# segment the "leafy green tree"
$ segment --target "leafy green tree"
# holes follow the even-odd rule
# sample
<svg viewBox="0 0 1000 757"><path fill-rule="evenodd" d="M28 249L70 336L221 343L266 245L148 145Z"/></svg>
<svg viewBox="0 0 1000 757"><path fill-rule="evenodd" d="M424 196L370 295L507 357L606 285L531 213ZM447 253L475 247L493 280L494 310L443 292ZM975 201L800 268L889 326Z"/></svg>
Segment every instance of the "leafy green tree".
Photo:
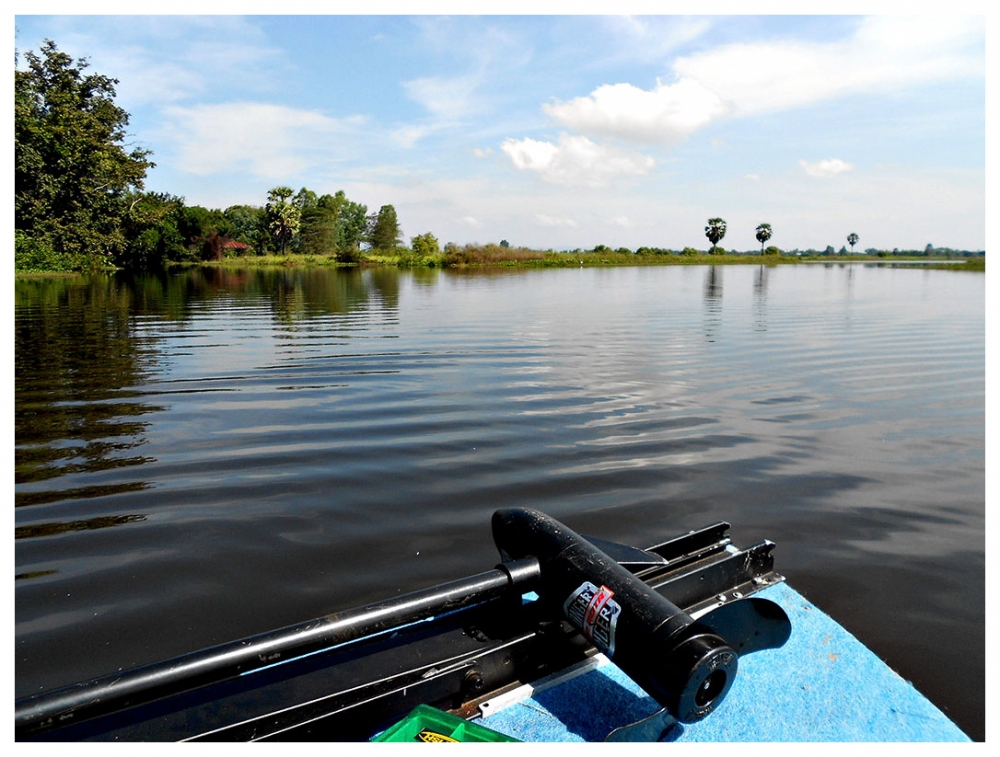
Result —
<svg viewBox="0 0 1000 757"><path fill-rule="evenodd" d="M293 189L282 186L271 189L268 194L268 201L265 208L268 230L278 245L281 254L283 255L300 227L301 215L301 209L291 202Z"/></svg>
<svg viewBox="0 0 1000 757"><path fill-rule="evenodd" d="M848 235L847 240L851 247L851 252L853 252L854 245L859 241L859 236L853 232Z"/></svg>
<svg viewBox="0 0 1000 757"><path fill-rule="evenodd" d="M507 248L509 248L509 243L506 239L502 239L499 244L500 244L500 247Z"/></svg>
<svg viewBox="0 0 1000 757"><path fill-rule="evenodd" d="M779 256L781 253L780 249L776 246L772 246L767 247L762 254L766 256Z"/></svg>
<svg viewBox="0 0 1000 757"><path fill-rule="evenodd" d="M425 258L440 253L439 241L432 233L428 232L424 234L412 238L411 242L412 250L417 257Z"/></svg>
<svg viewBox="0 0 1000 757"><path fill-rule="evenodd" d="M250 245L256 254L263 254L266 250L268 238L265 211L258 206L244 205L235 205L226 209L223 214L230 226L230 234L233 240L239 242Z"/></svg>
<svg viewBox="0 0 1000 757"><path fill-rule="evenodd" d="M401 234L395 209L392 205L383 205L375 215L369 217L370 227L369 225L368 240L373 250L394 250L400 243Z"/></svg>
<svg viewBox="0 0 1000 757"><path fill-rule="evenodd" d="M365 240L368 227L367 206L348 200L342 190L336 193L335 199L339 201L338 210L339 245L338 258L346 262L356 262L360 256L360 245Z"/></svg>
<svg viewBox="0 0 1000 757"><path fill-rule="evenodd" d="M340 247L339 204L333 196L327 194L319 198L315 204L306 206L302 210L299 236L300 244L300 250L305 253L315 255L333 255L337 253Z"/></svg>
<svg viewBox="0 0 1000 757"><path fill-rule="evenodd" d="M183 259L185 255L185 239L181 231L181 221L185 211L183 198L164 193L148 192L138 192L133 195L123 225L127 248L126 260L117 261L124 267L143 269L158 269L163 267L167 261Z"/></svg>
<svg viewBox="0 0 1000 757"><path fill-rule="evenodd" d="M134 192L142 189L147 169L153 166L149 150L125 147L128 113L114 104L116 79L87 72L87 59L76 61L58 49L53 41L45 40L39 56L29 50L23 55L28 67L18 71L15 55L15 200L14 204L15 226L21 239L52 252L77 267L104 268L128 263L127 238L122 226Z"/></svg>
<svg viewBox="0 0 1000 757"><path fill-rule="evenodd" d="M318 203L318 197L315 192L304 187L302 187L293 199L293 204L301 210L305 210L307 208L315 207Z"/></svg>
<svg viewBox="0 0 1000 757"><path fill-rule="evenodd" d="M717 244L726 235L726 223L724 219L720 218L709 218L708 224L705 228L705 233L707 237L712 244L712 248L709 254L715 254Z"/></svg>
<svg viewBox="0 0 1000 757"><path fill-rule="evenodd" d="M756 229L756 238L761 244L761 252L764 253L764 245L772 236L772 229L770 224L766 223L760 223Z"/></svg>

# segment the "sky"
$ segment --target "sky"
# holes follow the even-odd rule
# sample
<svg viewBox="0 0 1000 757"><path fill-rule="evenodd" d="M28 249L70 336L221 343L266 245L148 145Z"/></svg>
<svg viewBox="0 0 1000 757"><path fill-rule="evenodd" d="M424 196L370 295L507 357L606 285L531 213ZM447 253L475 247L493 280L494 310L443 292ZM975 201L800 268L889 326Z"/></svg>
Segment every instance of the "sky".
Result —
<svg viewBox="0 0 1000 757"><path fill-rule="evenodd" d="M415 3L421 15L397 15L391 2L332 6L358 15L310 15L313 6L287 2L280 16L252 15L276 4L228 4L210 2L143 5L166 15L126 15L69 15L75 6L39 1L13 18L15 49L37 51L46 37L74 58L86 57L92 71L118 79L117 103L130 113L129 142L154 152L145 188L184 197L187 204L223 209L236 204L264 205L268 190L281 185L332 194L339 190L372 212L389 203L397 210L404 241L427 232L454 244L500 242L540 249L651 247L708 249L704 228L710 217L723 217L728 226L723 248L757 250L756 225L771 223L774 244L783 249L841 249L852 231L860 237L857 249L923 249L927 244L973 250L986 248L985 21L981 4L952 2L949 14L909 17L898 15L783 15L770 4L763 15L731 15L725 3L702 3L710 15L642 15L642 10L685 8L686 4L576 3L580 15L534 15L549 10L544 2L495 5L524 15L437 15L455 4ZM610 8L635 15L590 15Z"/></svg>

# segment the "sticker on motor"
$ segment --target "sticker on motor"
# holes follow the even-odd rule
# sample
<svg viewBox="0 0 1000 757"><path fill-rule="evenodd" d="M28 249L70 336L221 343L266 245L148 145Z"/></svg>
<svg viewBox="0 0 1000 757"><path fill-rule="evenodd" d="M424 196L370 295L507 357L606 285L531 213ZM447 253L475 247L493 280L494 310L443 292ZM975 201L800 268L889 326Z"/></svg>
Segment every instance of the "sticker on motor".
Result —
<svg viewBox="0 0 1000 757"><path fill-rule="evenodd" d="M586 638L608 655L613 655L617 620L621 612L621 606L613 600L614 592L604 586L598 587L589 582L585 582L569 596L563 608L568 619L583 633Z"/></svg>

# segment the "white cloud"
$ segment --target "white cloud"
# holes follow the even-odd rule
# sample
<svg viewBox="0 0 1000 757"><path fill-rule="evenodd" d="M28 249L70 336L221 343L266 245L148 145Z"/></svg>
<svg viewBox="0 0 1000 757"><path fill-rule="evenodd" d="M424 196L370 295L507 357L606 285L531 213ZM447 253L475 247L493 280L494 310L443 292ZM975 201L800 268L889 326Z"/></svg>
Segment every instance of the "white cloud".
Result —
<svg viewBox="0 0 1000 757"><path fill-rule="evenodd" d="M487 157L493 153L493 147L488 147L484 149L479 148L475 148L473 151L474 156L478 158L482 158Z"/></svg>
<svg viewBox="0 0 1000 757"><path fill-rule="evenodd" d="M308 146L334 133L363 124L363 118L333 119L314 112L260 103L243 102L189 107L170 107L163 110L168 120L161 137L177 144L178 156L175 164L180 170L197 175L208 175L246 169L258 177L281 181L309 167Z"/></svg>
<svg viewBox="0 0 1000 757"><path fill-rule="evenodd" d="M751 173L749 174L745 174L743 178L748 180L755 181L760 181L760 175L755 173Z"/></svg>
<svg viewBox="0 0 1000 757"><path fill-rule="evenodd" d="M659 61L672 50L704 35L711 29L712 21L707 18L687 18L672 16L612 16L599 19L602 29L624 38L623 42L617 46L621 53L611 56L632 62L637 59L653 61Z"/></svg>
<svg viewBox="0 0 1000 757"><path fill-rule="evenodd" d="M819 44L789 41L733 44L678 59L673 69L681 81L690 79L705 87L732 107L734 115L742 116L797 107L851 94L889 92L931 81L939 81L961 76L983 76L985 72L983 56L974 43L984 35L982 19L941 17L909 18L886 16L863 19L853 36L841 41Z"/></svg>
<svg viewBox="0 0 1000 757"><path fill-rule="evenodd" d="M252 20L236 16L161 16L129 16L126 24L117 16L92 16L82 23L80 18L66 18L69 27L57 39L66 39L69 46L59 45L71 53L75 48L93 64L96 70L120 80L116 88L120 100L128 109L175 102L194 97L204 97L218 87L234 90L275 91L290 72L289 61L281 50L268 42L265 32Z"/></svg>
<svg viewBox="0 0 1000 757"><path fill-rule="evenodd" d="M687 79L668 85L660 83L650 92L626 83L601 86L585 97L576 98L569 102L543 105L545 112L567 127L588 135L598 135L645 143L675 144L727 112L727 107L717 95L697 82Z"/></svg>
<svg viewBox="0 0 1000 757"><path fill-rule="evenodd" d="M614 217L609 220L609 223L623 228L632 228L634 225L633 221L628 217L623 215L619 215Z"/></svg>
<svg viewBox="0 0 1000 757"><path fill-rule="evenodd" d="M538 173L541 178L549 182L569 186L580 186L597 187L604 186L613 178L624 175L645 175L656 165L652 158L635 152L626 151L612 146L600 145L583 136L572 136L564 133L560 135L558 144L526 138L519 140L508 138L500 146L518 170Z"/></svg>
<svg viewBox="0 0 1000 757"><path fill-rule="evenodd" d="M413 125L411 124L391 130L388 135L393 144L401 148L408 149L413 148L418 142L426 137L439 131L443 128L441 124L431 124Z"/></svg>
<svg viewBox="0 0 1000 757"><path fill-rule="evenodd" d="M478 108L473 96L479 84L480 77L476 75L453 77L429 77L403 82L403 86L410 98L425 108L438 118L457 119Z"/></svg>
<svg viewBox="0 0 1000 757"><path fill-rule="evenodd" d="M575 227L579 224L573 219L557 217L541 214L535 214L535 219L538 225L546 227Z"/></svg>
<svg viewBox="0 0 1000 757"><path fill-rule="evenodd" d="M473 228L481 228L483 224L480 220L472 216L467 215L460 219L462 224L469 226Z"/></svg>
<svg viewBox="0 0 1000 757"><path fill-rule="evenodd" d="M674 60L672 82L646 90L629 83L604 84L585 96L543 105L545 112L562 125L582 134L649 144L674 145L715 120L728 116L740 117L795 108L858 93L885 93L958 77L984 77L985 71L983 52L984 29L981 17L931 17L907 18L892 16L862 19L854 35L840 41L821 43L788 40L729 44Z"/></svg>
<svg viewBox="0 0 1000 757"><path fill-rule="evenodd" d="M854 169L854 165L838 158L830 158L811 163L803 159L799 160L799 164L809 176L821 178L829 178Z"/></svg>

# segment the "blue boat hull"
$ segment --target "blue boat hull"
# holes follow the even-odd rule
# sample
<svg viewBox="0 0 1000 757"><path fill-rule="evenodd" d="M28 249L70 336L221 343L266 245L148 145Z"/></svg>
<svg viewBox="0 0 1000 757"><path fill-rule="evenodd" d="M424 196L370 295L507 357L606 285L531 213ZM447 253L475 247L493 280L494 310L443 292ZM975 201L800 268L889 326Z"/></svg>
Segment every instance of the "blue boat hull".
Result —
<svg viewBox="0 0 1000 757"><path fill-rule="evenodd" d="M768 588L756 595L779 603L790 617L793 631L787 643L779 649L761 651L740 660L739 673L727 697L711 715L700 722L673 726L661 740L685 742L969 742L969 738L941 711L840 625L784 582ZM583 665L574 674L563 674L499 697L483 706L483 725L518 739L531 742L602 741L612 730L654 714L660 707L613 664L602 658Z"/></svg>

